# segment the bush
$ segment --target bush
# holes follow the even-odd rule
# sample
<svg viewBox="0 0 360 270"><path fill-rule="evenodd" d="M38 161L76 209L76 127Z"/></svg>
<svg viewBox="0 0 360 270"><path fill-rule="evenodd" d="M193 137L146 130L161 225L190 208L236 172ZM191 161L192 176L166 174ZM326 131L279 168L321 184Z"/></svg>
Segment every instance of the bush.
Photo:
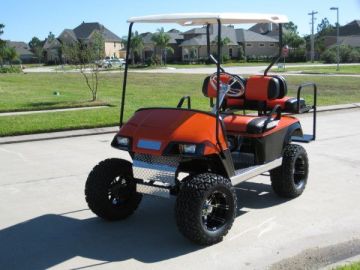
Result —
<svg viewBox="0 0 360 270"><path fill-rule="evenodd" d="M347 45L341 45L339 49L340 58L340 62L344 63L348 63L359 62L360 60L360 50L357 48L353 48ZM326 63L336 63L337 58L336 57L337 53L337 49L335 45L334 47L329 48L322 53L321 56L321 60L322 60Z"/></svg>
<svg viewBox="0 0 360 270"><path fill-rule="evenodd" d="M348 63L349 61L350 55L353 49L349 46L340 46L340 61L343 63Z"/></svg>
<svg viewBox="0 0 360 270"><path fill-rule="evenodd" d="M159 57L152 55L154 56L152 56L145 61L146 65L149 66L155 66L160 65L161 61L160 61Z"/></svg>
<svg viewBox="0 0 360 270"><path fill-rule="evenodd" d="M224 54L223 56L222 54L222 63L226 63L229 62L230 59L229 56Z"/></svg>
<svg viewBox="0 0 360 270"><path fill-rule="evenodd" d="M354 50L356 49L352 50L350 54L349 55L349 62L354 63L360 62L360 51L358 50Z"/></svg>
<svg viewBox="0 0 360 270"><path fill-rule="evenodd" d="M327 49L327 50L324 51L321 55L320 59L326 63L335 63L337 58L336 55L336 53L332 50Z"/></svg>
<svg viewBox="0 0 360 270"><path fill-rule="evenodd" d="M290 50L290 51L288 56L286 60L288 62L305 62L306 60L306 53L304 48L298 48L300 49Z"/></svg>
<svg viewBox="0 0 360 270"><path fill-rule="evenodd" d="M22 71L21 67L17 66L14 66L10 67L0 67L0 73L18 73L22 72Z"/></svg>

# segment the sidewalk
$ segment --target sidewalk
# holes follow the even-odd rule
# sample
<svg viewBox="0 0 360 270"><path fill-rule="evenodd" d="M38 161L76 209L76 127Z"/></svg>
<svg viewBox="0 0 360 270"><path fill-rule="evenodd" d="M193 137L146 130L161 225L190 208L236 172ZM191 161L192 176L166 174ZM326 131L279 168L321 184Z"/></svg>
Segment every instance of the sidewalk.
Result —
<svg viewBox="0 0 360 270"><path fill-rule="evenodd" d="M56 139L84 136L103 134L108 134L112 133L115 134L119 129L118 125L113 127L109 127L86 129L82 129L65 131L35 134L14 136L0 137L0 144L6 144L26 142ZM317 108L317 112L324 112L341 110L354 109L360 109L360 103L354 103L352 104L346 104L326 106L322 106Z"/></svg>

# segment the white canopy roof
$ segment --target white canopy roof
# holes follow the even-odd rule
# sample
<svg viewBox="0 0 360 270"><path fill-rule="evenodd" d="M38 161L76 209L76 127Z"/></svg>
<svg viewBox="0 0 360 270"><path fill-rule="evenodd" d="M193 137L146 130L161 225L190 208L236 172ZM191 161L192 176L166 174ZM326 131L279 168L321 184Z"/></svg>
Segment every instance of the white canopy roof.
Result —
<svg viewBox="0 0 360 270"><path fill-rule="evenodd" d="M186 26L212 24L216 24L218 19L220 19L222 24L232 24L255 23L285 23L289 22L288 18L284 15L274 14L245 13L244 13L178 13L174 14L164 14L135 17L128 19L128 23L175 23Z"/></svg>

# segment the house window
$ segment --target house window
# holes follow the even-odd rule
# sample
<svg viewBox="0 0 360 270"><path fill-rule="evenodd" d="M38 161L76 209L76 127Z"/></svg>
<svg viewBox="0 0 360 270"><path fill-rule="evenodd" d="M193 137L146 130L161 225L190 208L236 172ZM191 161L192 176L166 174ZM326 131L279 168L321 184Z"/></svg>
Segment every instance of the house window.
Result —
<svg viewBox="0 0 360 270"><path fill-rule="evenodd" d="M252 47L252 44L250 43L246 43L246 47Z"/></svg>
<svg viewBox="0 0 360 270"><path fill-rule="evenodd" d="M274 43L270 43L269 45L270 47L274 47L276 45Z"/></svg>
<svg viewBox="0 0 360 270"><path fill-rule="evenodd" d="M229 57L232 58L233 56L233 49L231 48L229 48Z"/></svg>
<svg viewBox="0 0 360 270"><path fill-rule="evenodd" d="M264 47L266 45L264 43L260 43L259 46L260 47Z"/></svg>
<svg viewBox="0 0 360 270"><path fill-rule="evenodd" d="M116 48L116 43L114 41L114 48Z"/></svg>

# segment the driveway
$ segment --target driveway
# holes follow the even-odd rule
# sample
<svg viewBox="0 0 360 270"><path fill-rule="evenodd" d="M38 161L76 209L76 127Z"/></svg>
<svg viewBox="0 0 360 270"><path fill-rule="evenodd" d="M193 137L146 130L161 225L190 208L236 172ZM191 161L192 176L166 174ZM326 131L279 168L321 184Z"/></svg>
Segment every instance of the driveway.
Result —
<svg viewBox="0 0 360 270"><path fill-rule="evenodd" d="M265 269L277 262L287 259L288 264L293 266L291 257L311 249L307 257L315 261L309 265L316 268L327 263L360 253L360 198L360 108L343 111L320 113L318 120L318 141L305 145L310 159L310 173L308 185L303 195L296 199L288 201L277 197L271 190L268 177L260 176L237 186L239 212L232 229L222 243L209 247L199 247L188 242L177 230L174 219L174 199L167 200L161 198L145 197L137 212L126 221L111 223L102 221L89 211L84 200L84 184L90 169L102 159L119 156L120 152L110 148L111 134L42 141L0 145L0 269L88 269L229 269ZM303 123L305 130L311 127L310 115L303 115ZM334 245L331 250L336 257L325 252L320 255L315 251ZM343 242L352 240L348 248L337 249ZM299 269L303 269L302 260L298 261Z"/></svg>

